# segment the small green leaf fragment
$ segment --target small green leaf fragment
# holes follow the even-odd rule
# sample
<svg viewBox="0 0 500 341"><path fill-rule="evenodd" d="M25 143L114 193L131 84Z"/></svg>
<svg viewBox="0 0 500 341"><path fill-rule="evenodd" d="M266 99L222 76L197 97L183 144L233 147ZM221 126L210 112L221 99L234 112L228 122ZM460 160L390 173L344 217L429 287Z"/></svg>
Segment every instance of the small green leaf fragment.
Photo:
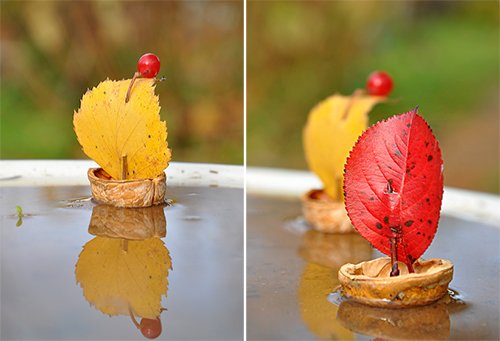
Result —
<svg viewBox="0 0 500 341"><path fill-rule="evenodd" d="M16 227L20 227L21 226L23 221L22 220L22 216L20 216L16 224Z"/></svg>
<svg viewBox="0 0 500 341"><path fill-rule="evenodd" d="M16 206L16 210L19 216L23 216L23 211L21 206L17 205Z"/></svg>

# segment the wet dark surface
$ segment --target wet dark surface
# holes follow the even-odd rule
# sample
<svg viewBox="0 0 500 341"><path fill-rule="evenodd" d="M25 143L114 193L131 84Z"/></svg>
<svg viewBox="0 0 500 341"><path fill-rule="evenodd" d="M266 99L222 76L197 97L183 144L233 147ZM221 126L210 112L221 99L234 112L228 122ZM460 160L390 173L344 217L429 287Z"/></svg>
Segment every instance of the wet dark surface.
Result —
<svg viewBox="0 0 500 341"><path fill-rule="evenodd" d="M407 339L446 339L499 340L500 252L500 229L495 226L443 216L436 236L423 258L449 258L454 264L454 277L449 287L459 293L455 299L449 299L449 304L441 303L419 308L396 310L372 308L351 302L343 302L339 307L337 298L332 293L338 285L337 274L340 265L349 262L354 263L382 256L379 252L372 250L368 243L357 235L326 235L307 229L303 222L297 219L301 211L300 201L265 197L249 196L247 204L247 335L249 340L313 340L317 339L340 340Z"/></svg>
<svg viewBox="0 0 500 341"><path fill-rule="evenodd" d="M234 189L177 187L167 189L167 197L175 201L174 205L158 210L144 210L140 212L113 211L84 200L70 203L66 200L89 196L89 187L43 187L39 188L0 188L1 202L1 301L0 340L116 340L145 339L132 320L154 323L148 330L153 331L161 324L162 333L157 339L178 340L241 340L243 335L243 191ZM21 206L24 214L29 214L19 224L15 205ZM141 233L133 230L137 224L142 224ZM157 314L161 322L154 321Z"/></svg>

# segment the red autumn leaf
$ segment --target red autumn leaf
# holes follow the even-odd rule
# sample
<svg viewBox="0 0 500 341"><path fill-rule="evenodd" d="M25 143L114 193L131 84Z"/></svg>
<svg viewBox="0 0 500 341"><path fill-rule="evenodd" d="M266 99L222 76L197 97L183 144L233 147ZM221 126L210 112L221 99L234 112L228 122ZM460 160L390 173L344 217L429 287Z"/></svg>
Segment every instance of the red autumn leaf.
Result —
<svg viewBox="0 0 500 341"><path fill-rule="evenodd" d="M345 202L347 211L353 225L362 236L383 253L405 263L412 273L412 263L422 255L430 244L436 232L439 220L443 189L442 160L439 145L429 126L416 110L392 117L371 127L361 135L350 154L345 166L344 182ZM391 254L391 247L395 248Z"/></svg>

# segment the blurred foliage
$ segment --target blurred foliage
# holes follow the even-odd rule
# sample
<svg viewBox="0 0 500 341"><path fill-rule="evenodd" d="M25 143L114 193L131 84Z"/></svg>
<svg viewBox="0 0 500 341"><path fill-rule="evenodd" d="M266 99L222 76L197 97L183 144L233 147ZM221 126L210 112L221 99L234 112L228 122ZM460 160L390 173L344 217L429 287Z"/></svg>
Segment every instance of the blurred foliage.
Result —
<svg viewBox="0 0 500 341"><path fill-rule="evenodd" d="M152 52L160 57L162 64L160 74L168 78L157 86L156 91L160 98L162 120L167 120L169 145L173 150L173 161L181 161L243 164L243 1L27 1L1 1L1 131L0 157L5 158L84 158L72 128L73 111L79 108L81 98L85 92L107 78L114 79L131 78L136 70L138 58L144 53Z"/></svg>
<svg viewBox="0 0 500 341"><path fill-rule="evenodd" d="M446 185L499 193L499 4L495 1L274 1L265 2L248 0L247 7L247 161L249 166L264 166L294 168L306 168L302 145L302 130L309 112L316 103L334 93L350 94L357 88L364 88L367 75L374 70L385 70L393 76L395 87L389 103L378 105L370 115L371 123L394 114L405 112L418 105L440 141L445 161L445 179Z"/></svg>

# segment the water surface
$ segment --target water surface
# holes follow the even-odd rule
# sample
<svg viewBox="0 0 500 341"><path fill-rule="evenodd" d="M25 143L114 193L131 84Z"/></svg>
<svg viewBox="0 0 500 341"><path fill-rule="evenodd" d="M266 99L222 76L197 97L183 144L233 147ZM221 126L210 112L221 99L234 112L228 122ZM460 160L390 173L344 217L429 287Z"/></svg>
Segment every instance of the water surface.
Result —
<svg viewBox="0 0 500 341"><path fill-rule="evenodd" d="M123 340L144 339L128 312L129 307L133 308L136 321L159 314L162 330L158 339L173 340L242 340L243 334L243 191L238 189L178 187L168 188L167 197L176 201L172 206L140 212L112 211L85 200L69 203L69 199L89 197L89 187L1 188L1 298L0 340ZM16 205L21 206L25 215L20 225L16 216ZM136 225L145 231L143 236L130 230ZM132 240L124 241L123 235L129 236Z"/></svg>
<svg viewBox="0 0 500 341"><path fill-rule="evenodd" d="M354 263L382 256L379 252L373 250L368 243L357 234L345 235L327 235L308 230L300 219L301 205L298 200L248 196L247 206L247 335L249 340L308 340L321 339L344 340L354 339L363 340L400 338L405 339L438 339L499 340L500 256L498 250L500 239L500 229L495 226L443 216L435 239L423 257L450 259L454 264L454 278L449 286L460 294L452 303L402 310L377 309L349 302L336 305L336 299L331 295L338 285L337 272L341 265L348 262Z"/></svg>

